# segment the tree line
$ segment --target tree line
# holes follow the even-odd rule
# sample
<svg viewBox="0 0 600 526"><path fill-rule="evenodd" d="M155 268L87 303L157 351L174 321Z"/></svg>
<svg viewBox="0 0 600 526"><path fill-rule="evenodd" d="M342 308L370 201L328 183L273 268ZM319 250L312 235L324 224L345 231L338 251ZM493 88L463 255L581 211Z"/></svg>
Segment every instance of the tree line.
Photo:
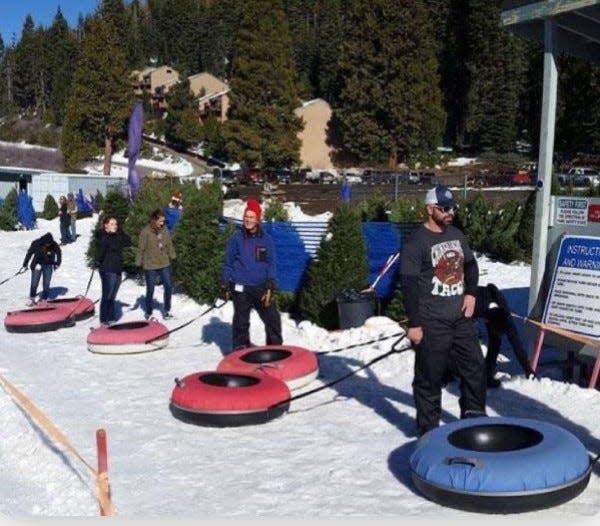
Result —
<svg viewBox="0 0 600 526"><path fill-rule="evenodd" d="M173 94L173 113L165 124L174 140L208 139L211 152L247 164L268 167L293 166L299 162L298 132L304 123L292 112L302 101L319 97L329 101L334 113L327 133L339 161L356 164L390 166L416 158L442 144L469 153L514 151L516 140L532 143L534 154L539 134L543 51L540 43L519 38L500 27L501 0L248 0L242 3L235 0L100 0L96 12L80 19L70 28L59 8L50 27L35 26L32 16L27 16L19 39L8 44L0 38L0 116L32 115L62 129L61 147L70 165L103 151L108 155L126 134L127 119L135 101L129 77L132 70L165 63L175 68L182 78L205 70L231 83L230 119L222 127L212 121L194 125L191 112L194 102L188 90ZM580 151L600 153L600 68L571 56L560 56L556 149L570 156Z"/></svg>

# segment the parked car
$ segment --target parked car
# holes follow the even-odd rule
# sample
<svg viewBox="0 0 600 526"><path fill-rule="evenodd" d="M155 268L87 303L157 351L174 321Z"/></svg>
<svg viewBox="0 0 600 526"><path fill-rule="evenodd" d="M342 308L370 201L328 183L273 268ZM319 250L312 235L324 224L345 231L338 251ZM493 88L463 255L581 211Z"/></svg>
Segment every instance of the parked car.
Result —
<svg viewBox="0 0 600 526"><path fill-rule="evenodd" d="M217 168L213 168L213 176L214 180L218 180L224 185L228 187L234 186L238 184L239 176L242 171L236 170Z"/></svg>
<svg viewBox="0 0 600 526"><path fill-rule="evenodd" d="M263 172L258 169L254 168L252 169L248 169L242 172L239 177L239 183L246 185L256 185L264 183L264 176Z"/></svg>
<svg viewBox="0 0 600 526"><path fill-rule="evenodd" d="M598 180L600 172L594 168L586 167L572 167L565 173L561 173L557 174L557 180L561 186L566 186L571 184L574 186L589 186L590 184L598 185L593 182Z"/></svg>
<svg viewBox="0 0 600 526"><path fill-rule="evenodd" d="M324 171L320 171L319 174L319 178L321 183L324 184L332 184L336 182L336 176L332 172Z"/></svg>
<svg viewBox="0 0 600 526"><path fill-rule="evenodd" d="M291 183L292 176L293 172L288 169L267 169L264 173L264 181L274 184L287 184Z"/></svg>
<svg viewBox="0 0 600 526"><path fill-rule="evenodd" d="M582 187L598 187L600 184L600 171L593 169L583 169L573 177L573 186Z"/></svg>

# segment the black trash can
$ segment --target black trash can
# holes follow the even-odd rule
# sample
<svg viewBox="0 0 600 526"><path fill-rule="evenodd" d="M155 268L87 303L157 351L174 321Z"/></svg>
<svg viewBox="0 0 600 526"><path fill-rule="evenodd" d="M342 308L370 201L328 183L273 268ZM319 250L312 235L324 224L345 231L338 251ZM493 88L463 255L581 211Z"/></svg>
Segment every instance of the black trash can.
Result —
<svg viewBox="0 0 600 526"><path fill-rule="evenodd" d="M375 315L376 296L374 291L361 292L357 289L350 288L340 291L336 297L338 310L339 326L340 329L345 329L362 326L367 319Z"/></svg>

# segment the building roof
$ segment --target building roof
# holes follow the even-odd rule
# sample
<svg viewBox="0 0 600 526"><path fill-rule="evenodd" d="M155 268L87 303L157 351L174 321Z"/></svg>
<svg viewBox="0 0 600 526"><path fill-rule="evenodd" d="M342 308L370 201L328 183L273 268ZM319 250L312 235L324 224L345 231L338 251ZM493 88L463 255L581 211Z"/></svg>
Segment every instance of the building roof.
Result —
<svg viewBox="0 0 600 526"><path fill-rule="evenodd" d="M563 52L596 62L600 62L600 0L561 0L547 1L507 0L502 3L501 24L504 28L518 35L544 42L544 19L550 19L556 24L556 48L558 52Z"/></svg>

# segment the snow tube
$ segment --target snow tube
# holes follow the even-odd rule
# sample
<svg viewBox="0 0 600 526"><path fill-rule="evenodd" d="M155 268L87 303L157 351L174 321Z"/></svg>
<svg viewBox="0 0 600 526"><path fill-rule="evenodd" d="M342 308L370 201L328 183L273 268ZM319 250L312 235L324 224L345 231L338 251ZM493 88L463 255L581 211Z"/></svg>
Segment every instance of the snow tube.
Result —
<svg viewBox="0 0 600 526"><path fill-rule="evenodd" d="M240 373L255 372L262 372L285 382L292 391L309 383L317 377L319 370L318 360L314 353L304 348L286 345L268 345L237 350L226 356L217 366L217 372L236 372Z"/></svg>
<svg viewBox="0 0 600 526"><path fill-rule="evenodd" d="M60 298L49 300L44 300L39 303L40 306L51 306L59 308L64 308L68 310L75 321L83 320L94 315L95 310L94 303L89 298L82 296L75 296L77 297L65 298Z"/></svg>
<svg viewBox="0 0 600 526"><path fill-rule="evenodd" d="M284 381L259 373L227 373L211 371L204 371L191 374L181 380L175 379L176 385L171 395L170 409L174 417L185 422L199 425L219 427L260 424L278 417L285 413L289 407L290 391Z"/></svg>
<svg viewBox="0 0 600 526"><path fill-rule="evenodd" d="M28 309L8 312L5 318L4 323L7 332L22 333L29 333L51 331L66 327L70 327L74 326L75 322L73 318L69 316L69 312L63 308L41 306Z"/></svg>
<svg viewBox="0 0 600 526"><path fill-rule="evenodd" d="M168 331L167 327L155 320L151 319L146 321L125 322L92 329L87 338L88 350L93 353L104 354L134 354L154 351L165 347L168 343Z"/></svg>
<svg viewBox="0 0 600 526"><path fill-rule="evenodd" d="M419 491L427 498L445 506L471 511L487 513L518 513L556 506L573 498L583 491L588 484L593 464L583 444L571 433L556 425L529 419L494 417L481 417L462 420L433 429L420 438L410 458L412 479Z"/></svg>

